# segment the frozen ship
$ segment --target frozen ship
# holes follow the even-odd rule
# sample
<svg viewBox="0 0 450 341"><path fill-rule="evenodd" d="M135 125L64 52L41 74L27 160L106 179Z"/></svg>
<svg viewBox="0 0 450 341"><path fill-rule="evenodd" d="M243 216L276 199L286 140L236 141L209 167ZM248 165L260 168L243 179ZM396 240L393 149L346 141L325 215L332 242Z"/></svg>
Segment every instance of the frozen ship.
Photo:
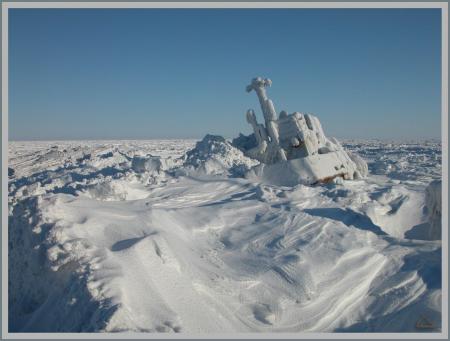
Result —
<svg viewBox="0 0 450 341"><path fill-rule="evenodd" d="M319 119L313 115L296 112L289 114L283 110L277 115L273 102L267 97L266 88L272 85L271 79L257 77L246 88L247 92L255 91L258 97L264 119L264 124L258 123L254 109L249 109L246 114L247 122L252 125L257 146L243 151L247 156L259 160L261 164L252 169L250 176L253 174L274 184L290 186L298 184L310 184L324 183L363 178L367 175L367 163L358 156L345 151L339 142L334 138L327 138L324 133Z"/></svg>

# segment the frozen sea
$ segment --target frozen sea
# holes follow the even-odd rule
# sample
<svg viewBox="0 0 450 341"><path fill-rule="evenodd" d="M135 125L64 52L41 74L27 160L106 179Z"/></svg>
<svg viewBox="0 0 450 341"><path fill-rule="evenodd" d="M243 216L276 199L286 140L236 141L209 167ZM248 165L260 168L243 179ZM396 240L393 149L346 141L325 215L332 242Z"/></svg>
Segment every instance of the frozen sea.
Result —
<svg viewBox="0 0 450 341"><path fill-rule="evenodd" d="M368 162L370 175L366 179L326 185L282 187L247 179L230 170L249 168L255 163L228 146L212 156L199 151L185 156L196 144L196 140L151 140L147 141L83 141L9 142L8 196L9 208L9 332L162 332L200 333L275 332L441 332L441 241L430 237L424 190L430 182L441 178L441 143L430 141L401 143L375 140L343 140L344 148L358 154ZM161 157L151 164L142 163L151 155Z"/></svg>

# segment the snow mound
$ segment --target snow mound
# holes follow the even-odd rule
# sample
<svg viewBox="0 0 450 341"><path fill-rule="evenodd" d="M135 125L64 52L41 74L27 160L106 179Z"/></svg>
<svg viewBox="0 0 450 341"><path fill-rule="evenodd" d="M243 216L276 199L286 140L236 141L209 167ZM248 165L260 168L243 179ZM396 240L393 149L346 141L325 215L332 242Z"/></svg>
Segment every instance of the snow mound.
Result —
<svg viewBox="0 0 450 341"><path fill-rule="evenodd" d="M103 169L107 167L116 167L129 168L130 164L130 160L128 156L123 154L115 148L111 148L113 149L102 150L96 153L85 153L82 157L77 160L79 164L97 169Z"/></svg>
<svg viewBox="0 0 450 341"><path fill-rule="evenodd" d="M231 144L224 138L220 136L207 134L201 141L197 142L195 148L187 152L183 166L199 174L212 175L227 175L235 177L241 177L252 167L258 164L259 162L250 158L245 156L242 152Z"/></svg>
<svg viewBox="0 0 450 341"><path fill-rule="evenodd" d="M103 201L121 201L142 199L149 195L144 179L132 175L126 176L128 177L117 179L111 179L86 186L76 194L82 196L86 196L93 199ZM156 183L156 181L152 181L152 183ZM160 177L155 179L162 179Z"/></svg>
<svg viewBox="0 0 450 341"><path fill-rule="evenodd" d="M91 271L88 266L80 264L77 258L77 250L89 247L89 240L75 240L71 243L61 244L57 242L57 228L55 223L49 223L42 216L39 206L42 202L42 197L32 197L26 199L14 207L13 214L9 219L9 224L15 227L9 229L9 239L10 247L8 256L9 262L9 293L8 297L9 305L9 331L21 330L25 332L35 330L46 332L92 332L103 328L109 312L101 310L102 300L94 299L89 292L87 285L90 279ZM35 314L36 310L45 313Z"/></svg>
<svg viewBox="0 0 450 341"><path fill-rule="evenodd" d="M299 185L295 188L283 188L252 183L244 179L198 179L185 177L174 185L149 192L149 196L141 200L117 202L100 201L64 194L48 195L17 206L9 239L14 247L10 256L10 303L14 310L10 313L11 329L19 331L183 332L188 333L226 332L371 331L414 331L415 322L424 314L440 329L440 276L440 242L426 242L389 238L365 217L355 211L329 202L329 188Z"/></svg>

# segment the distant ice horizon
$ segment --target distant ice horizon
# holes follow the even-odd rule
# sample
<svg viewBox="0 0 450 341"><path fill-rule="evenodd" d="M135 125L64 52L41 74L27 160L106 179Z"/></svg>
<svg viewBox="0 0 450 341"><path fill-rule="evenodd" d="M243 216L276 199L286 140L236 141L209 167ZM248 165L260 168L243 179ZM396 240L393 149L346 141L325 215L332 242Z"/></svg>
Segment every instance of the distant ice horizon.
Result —
<svg viewBox="0 0 450 341"><path fill-rule="evenodd" d="M155 137L143 138L74 138L62 139L64 138L51 139L8 139L8 142L69 142L75 141L78 142L87 142L96 141L100 142L119 141L156 141L160 140L164 141L179 140L193 140L197 141L201 140L204 136L200 137L169 137L159 138ZM433 137L405 138L387 138L379 137L381 138L369 137L365 138L361 137L355 137L335 136L337 139L345 141L355 140L366 141L398 142L437 142L442 143L442 137L439 138ZM232 139L240 135L238 133L236 136L222 136L226 139ZM212 135L217 135L221 136L223 135L217 134L209 134Z"/></svg>

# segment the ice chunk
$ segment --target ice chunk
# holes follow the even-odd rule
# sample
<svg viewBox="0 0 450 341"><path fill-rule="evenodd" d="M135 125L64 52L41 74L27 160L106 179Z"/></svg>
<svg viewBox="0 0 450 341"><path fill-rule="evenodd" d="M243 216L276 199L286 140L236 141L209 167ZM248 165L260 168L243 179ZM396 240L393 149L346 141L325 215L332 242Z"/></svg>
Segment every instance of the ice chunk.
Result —
<svg viewBox="0 0 450 341"><path fill-rule="evenodd" d="M426 189L426 207L430 226L429 231L429 236L431 240L441 239L442 233L441 215L442 209L442 199L441 201L442 193L442 180L435 180L430 183Z"/></svg>
<svg viewBox="0 0 450 341"><path fill-rule="evenodd" d="M243 176L250 168L258 163L257 161L245 156L241 151L233 146L221 136L207 134L201 141L197 142L195 148L187 152L185 157L184 166L199 173L211 175L216 175L221 174L235 176Z"/></svg>
<svg viewBox="0 0 450 341"><path fill-rule="evenodd" d="M347 152L347 153L351 160L355 163L356 167L356 173L354 174L354 178L357 179L363 178L367 177L368 173L368 166L366 161L361 157L355 153Z"/></svg>
<svg viewBox="0 0 450 341"><path fill-rule="evenodd" d="M134 156L132 160L132 168L135 172L140 173L148 172L151 173L159 173L167 169L166 160L158 156L149 155L144 157L138 156Z"/></svg>

